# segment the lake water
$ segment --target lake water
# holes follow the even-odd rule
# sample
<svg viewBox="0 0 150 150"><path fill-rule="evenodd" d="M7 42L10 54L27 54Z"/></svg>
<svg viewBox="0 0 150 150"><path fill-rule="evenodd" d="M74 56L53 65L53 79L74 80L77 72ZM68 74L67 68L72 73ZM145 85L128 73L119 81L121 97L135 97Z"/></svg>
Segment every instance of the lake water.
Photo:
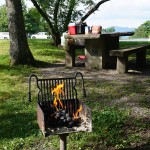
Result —
<svg viewBox="0 0 150 150"><path fill-rule="evenodd" d="M149 41L150 43L150 38L141 38L129 39L130 38L124 39L123 38L118 41L130 41L133 42L131 41L135 42L133 41L141 42L139 41L144 42L148 42Z"/></svg>

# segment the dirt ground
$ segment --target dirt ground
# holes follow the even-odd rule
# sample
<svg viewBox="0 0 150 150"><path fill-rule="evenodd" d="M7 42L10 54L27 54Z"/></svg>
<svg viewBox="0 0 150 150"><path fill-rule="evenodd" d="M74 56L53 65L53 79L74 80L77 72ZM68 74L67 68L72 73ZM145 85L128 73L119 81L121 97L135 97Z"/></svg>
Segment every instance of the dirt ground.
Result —
<svg viewBox="0 0 150 150"><path fill-rule="evenodd" d="M138 69L136 67L134 64L130 64L129 67L128 73L122 74L118 74L116 70L114 69L100 69L88 68L84 67L84 63L82 62L81 64L80 62L76 64L76 67L71 67L69 68L65 66L65 62L60 62L62 63L50 64L45 67L39 67L39 70L41 74L43 74L44 77L51 77L49 78L58 77L71 77L77 72L81 72L84 76L84 78L89 79L95 79L99 80L103 79L108 80L118 80L123 82L134 79L137 80L144 80L148 78L149 78L150 74L150 65L147 65L146 67Z"/></svg>

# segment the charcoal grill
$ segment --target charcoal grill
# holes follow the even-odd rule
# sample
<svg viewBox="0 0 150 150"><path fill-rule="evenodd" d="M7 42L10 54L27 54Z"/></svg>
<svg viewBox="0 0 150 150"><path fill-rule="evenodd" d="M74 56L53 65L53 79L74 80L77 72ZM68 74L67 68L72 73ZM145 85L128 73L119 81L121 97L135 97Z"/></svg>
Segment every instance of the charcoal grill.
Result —
<svg viewBox="0 0 150 150"><path fill-rule="evenodd" d="M44 136L46 137L50 135L59 135L60 137L60 149L62 150L66 150L66 138L68 134L81 131L90 132L92 131L92 127L91 110L83 101L78 99L78 95L77 88L78 85L78 89L83 91L83 97L86 98L86 93L85 89L83 76L82 73L78 72L72 77L68 78L58 78L40 79L36 76L38 75L32 74L29 78L29 101L31 101L31 79L34 78L36 79L36 85L39 91L38 90L37 99L37 121L40 128ZM76 83L81 82L81 85Z"/></svg>

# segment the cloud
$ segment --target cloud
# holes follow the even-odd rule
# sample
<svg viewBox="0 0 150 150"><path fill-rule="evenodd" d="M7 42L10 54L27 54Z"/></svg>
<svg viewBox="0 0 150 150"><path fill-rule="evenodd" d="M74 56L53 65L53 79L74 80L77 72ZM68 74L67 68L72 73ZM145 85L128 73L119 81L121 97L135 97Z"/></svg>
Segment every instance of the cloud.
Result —
<svg viewBox="0 0 150 150"><path fill-rule="evenodd" d="M145 21L150 20L150 0L111 0L103 4L99 7L99 11L97 11L89 17L86 21L89 25L99 24L103 26L104 28L112 26L121 26L134 27L136 28L145 22ZM5 4L5 0L0 0L0 5L1 5ZM31 6L32 6L30 1L28 0L28 5ZM95 0L95 2L101 1L99 0Z"/></svg>
<svg viewBox="0 0 150 150"><path fill-rule="evenodd" d="M150 11L149 0L111 0L103 4L99 7L99 11L92 15L87 19L87 23L92 24L100 24L106 27L111 26L121 26L136 27L141 26L139 25L145 22L145 21L150 20Z"/></svg>

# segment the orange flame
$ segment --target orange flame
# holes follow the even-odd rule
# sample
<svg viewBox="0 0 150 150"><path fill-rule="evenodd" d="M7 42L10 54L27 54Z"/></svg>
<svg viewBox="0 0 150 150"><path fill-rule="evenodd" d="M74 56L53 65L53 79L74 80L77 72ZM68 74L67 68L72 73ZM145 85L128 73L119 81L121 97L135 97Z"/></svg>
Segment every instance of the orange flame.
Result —
<svg viewBox="0 0 150 150"><path fill-rule="evenodd" d="M56 95L55 96L55 98L53 104L58 111L57 105L58 103L57 104L57 100L62 108L63 108L63 105L59 97L60 97L60 95L61 93L64 97L64 93L62 89L64 86L64 82L58 85L56 85L56 87L52 90L52 94Z"/></svg>
<svg viewBox="0 0 150 150"><path fill-rule="evenodd" d="M53 102L54 107L55 105L56 110L58 110L57 106L58 102L57 104L57 99L55 98Z"/></svg>
<svg viewBox="0 0 150 150"><path fill-rule="evenodd" d="M78 113L82 110L82 106L81 104L78 110L77 110L75 114L73 114L73 118L76 119L77 119L79 114Z"/></svg>

